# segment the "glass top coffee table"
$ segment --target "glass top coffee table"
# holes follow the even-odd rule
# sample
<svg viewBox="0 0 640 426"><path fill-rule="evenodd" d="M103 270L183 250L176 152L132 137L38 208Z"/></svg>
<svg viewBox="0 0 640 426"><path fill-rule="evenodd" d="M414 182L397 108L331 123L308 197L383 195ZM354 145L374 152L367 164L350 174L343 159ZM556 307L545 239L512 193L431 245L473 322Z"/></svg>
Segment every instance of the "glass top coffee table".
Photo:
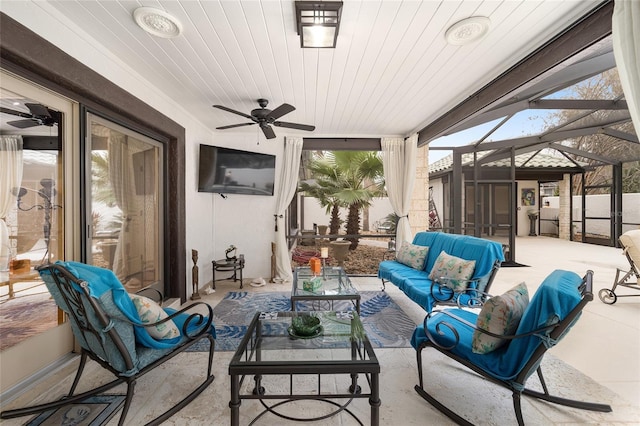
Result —
<svg viewBox="0 0 640 426"><path fill-rule="evenodd" d="M251 424L268 413L282 418L304 422L328 418L341 412L345 412L362 423L347 407L354 398L368 398L371 412L371 425L379 425L379 378L380 366L357 313L353 311L341 312L257 312L229 365L229 374L231 378L231 425L240 425L240 408L242 400L258 399L264 408L262 412L242 418L242 424ZM319 318L321 328L310 337L298 335L292 328L292 318L297 316L313 316ZM310 410L300 409L288 414L286 405L301 400L313 400L327 402L329 410L317 415ZM365 375L366 380L358 384L359 374ZM297 417L306 412L306 417ZM250 406L255 414L255 406ZM328 375L335 376L329 380Z"/></svg>
<svg viewBox="0 0 640 426"><path fill-rule="evenodd" d="M333 301L342 300L351 300L358 314L360 313L360 302L361 296L357 290L352 284L346 273L342 267L325 267L323 272L316 276L311 271L310 267L307 266L303 267L295 267L291 295L291 311L297 310L297 301L311 301L313 306L318 308L317 310L333 310ZM328 304L324 304L320 301L328 301Z"/></svg>

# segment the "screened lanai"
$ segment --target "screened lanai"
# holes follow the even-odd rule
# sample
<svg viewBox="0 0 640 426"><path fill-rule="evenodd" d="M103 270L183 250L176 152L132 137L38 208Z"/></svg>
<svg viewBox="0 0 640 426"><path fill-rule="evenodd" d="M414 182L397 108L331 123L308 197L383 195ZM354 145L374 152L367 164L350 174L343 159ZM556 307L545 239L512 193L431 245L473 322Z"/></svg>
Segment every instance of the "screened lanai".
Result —
<svg viewBox="0 0 640 426"><path fill-rule="evenodd" d="M444 176L441 219L443 229L450 232L484 236L502 233L507 249L515 253L516 219L523 216L523 210L538 215L538 230L543 190L536 191L537 203L529 208L523 198L522 181L535 182L537 187L555 188L550 195L558 197L558 220L560 238L615 246L622 232L640 227L640 145L620 82L614 56L611 29L611 9L604 7L496 80L420 131L419 145L428 144L430 158L441 158L443 152L450 156L430 165L430 183ZM486 212L498 210L501 214L491 216Z"/></svg>

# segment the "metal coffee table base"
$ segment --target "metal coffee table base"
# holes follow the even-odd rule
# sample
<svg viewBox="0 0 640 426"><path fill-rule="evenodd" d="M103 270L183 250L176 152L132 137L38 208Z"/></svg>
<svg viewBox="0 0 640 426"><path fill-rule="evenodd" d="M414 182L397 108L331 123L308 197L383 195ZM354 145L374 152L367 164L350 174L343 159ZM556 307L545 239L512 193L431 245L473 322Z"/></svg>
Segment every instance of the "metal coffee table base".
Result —
<svg viewBox="0 0 640 426"><path fill-rule="evenodd" d="M367 394L361 394L361 387L357 384L358 374L351 374L352 384L349 388L349 393L335 394L321 394L320 378L321 374L318 374L318 393L294 395L292 387L293 375L290 375L290 388L288 394L280 394L268 395L265 388L261 386L262 376L258 375L254 377L256 384L251 394L240 395L239 391L246 376L232 375L231 380L231 390L232 398L229 404L231 411L231 425L239 426L239 411L242 399L258 399L264 408L249 424L253 424L266 414L270 413L278 417L292 421L306 422L322 420L332 417L342 412L347 413L357 421L359 425L364 425L360 419L353 412L347 408L355 398L368 398L371 409L371 426L379 426L379 408L381 404L379 397L379 373L366 374L371 393ZM302 400L311 400L325 402L338 408L327 414L315 417L295 417L280 413L276 409L286 404ZM343 405L332 399L348 399ZM272 405L268 405L268 400L281 400Z"/></svg>
<svg viewBox="0 0 640 426"><path fill-rule="evenodd" d="M365 332L358 314L352 311L330 312L257 312L250 324L229 365L229 373L231 384L231 396L229 404L231 411L231 426L240 425L240 408L242 400L258 400L264 409L248 423L252 424L269 413L281 418L303 422L328 418L344 412L363 424L348 407L354 399L368 399L371 413L370 425L379 426L379 381L380 365L372 346ZM286 404L301 400L319 401L332 405L331 409L319 414L292 413L284 409ZM293 334L293 319L298 317L315 317L320 319L320 335L304 337Z"/></svg>

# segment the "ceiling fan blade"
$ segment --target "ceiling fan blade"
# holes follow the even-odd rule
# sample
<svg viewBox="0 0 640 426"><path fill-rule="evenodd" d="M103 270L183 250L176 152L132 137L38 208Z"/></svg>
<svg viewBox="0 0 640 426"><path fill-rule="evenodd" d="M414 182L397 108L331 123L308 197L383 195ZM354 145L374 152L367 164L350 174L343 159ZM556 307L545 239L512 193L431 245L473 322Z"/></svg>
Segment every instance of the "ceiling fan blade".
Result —
<svg viewBox="0 0 640 426"><path fill-rule="evenodd" d="M229 112L233 114L237 114L249 119L250 120L256 121L256 119L248 114L243 113L245 112L236 111L235 109L227 108L226 106L222 105L215 105L212 107L216 108Z"/></svg>
<svg viewBox="0 0 640 426"><path fill-rule="evenodd" d="M34 103L25 103L25 105L35 117L51 117L51 115L46 107L40 104Z"/></svg>
<svg viewBox="0 0 640 426"><path fill-rule="evenodd" d="M247 126L257 124L255 123L244 123L240 124L228 125L226 126L216 127L216 129L223 130L221 129L226 129L238 127Z"/></svg>
<svg viewBox="0 0 640 426"><path fill-rule="evenodd" d="M275 133L271 127L271 126L264 124L266 125L260 125L261 128L264 134L267 139L272 139L276 137Z"/></svg>
<svg viewBox="0 0 640 426"><path fill-rule="evenodd" d="M300 130L311 131L315 130L315 126L302 124L285 122L279 121L277 121L272 124L279 127L283 127L296 129Z"/></svg>
<svg viewBox="0 0 640 426"><path fill-rule="evenodd" d="M247 114L237 111L221 105L213 105L213 107L224 110L225 111L239 115L249 119L253 121L255 121L255 118Z"/></svg>
<svg viewBox="0 0 640 426"><path fill-rule="evenodd" d="M31 119L26 119L22 120L18 120L16 121L7 122L7 124L21 129L38 126L40 125L38 122Z"/></svg>
<svg viewBox="0 0 640 426"><path fill-rule="evenodd" d="M14 110L3 107L0 107L0 112L3 113L14 115L20 117L26 118L30 118L33 116L30 114L25 112L19 111Z"/></svg>
<svg viewBox="0 0 640 426"><path fill-rule="evenodd" d="M295 109L296 108L291 105L285 103L270 112L267 116L267 120L271 119L274 120L279 118L295 110Z"/></svg>

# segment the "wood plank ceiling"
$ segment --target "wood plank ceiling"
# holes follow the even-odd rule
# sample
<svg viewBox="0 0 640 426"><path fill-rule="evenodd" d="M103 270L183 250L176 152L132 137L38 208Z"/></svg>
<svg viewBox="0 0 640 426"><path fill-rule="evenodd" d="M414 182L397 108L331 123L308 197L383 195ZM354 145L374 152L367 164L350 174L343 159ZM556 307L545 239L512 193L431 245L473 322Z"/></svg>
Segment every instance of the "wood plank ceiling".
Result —
<svg viewBox="0 0 640 426"><path fill-rule="evenodd" d="M302 49L295 28L294 4L292 0L211 1L131 0L66 1L32 2L50 11L52 17L93 43L98 50L117 58L210 128L243 122L244 118L212 108L214 103L247 113L257 107L257 98L268 98L272 109L286 101L298 109L282 118L286 121L316 125L315 133L297 132L303 136L327 137L407 135L420 129L479 89L599 4L600 0L455 1L345 0L336 49ZM141 6L157 7L181 20L184 30L181 36L171 39L154 38L138 27L132 17L133 10ZM491 21L491 27L485 39L466 46L448 45L443 35L450 25L469 16L487 16ZM224 132L255 132L257 126L229 129ZM8 2L2 5L9 17L18 5ZM296 134L294 130L277 128L277 135Z"/></svg>

